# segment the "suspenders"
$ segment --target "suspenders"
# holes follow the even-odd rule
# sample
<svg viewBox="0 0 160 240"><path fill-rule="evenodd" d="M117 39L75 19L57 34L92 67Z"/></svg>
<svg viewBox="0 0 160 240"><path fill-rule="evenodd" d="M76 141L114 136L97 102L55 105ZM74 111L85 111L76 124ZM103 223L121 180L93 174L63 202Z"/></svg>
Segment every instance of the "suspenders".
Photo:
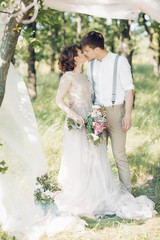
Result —
<svg viewBox="0 0 160 240"><path fill-rule="evenodd" d="M112 106L114 106L116 98L116 94L117 80L117 68L119 55L117 55L115 59L113 73L113 78L112 93Z"/></svg>
<svg viewBox="0 0 160 240"><path fill-rule="evenodd" d="M94 60L92 60L91 63L91 74L92 88L92 102L94 105L95 101L95 82L93 76L93 68Z"/></svg>
<svg viewBox="0 0 160 240"><path fill-rule="evenodd" d="M113 74L113 78L112 93L112 106L114 106L116 99L116 95L117 79L117 71L118 61L119 55L116 55L115 61L114 63ZM95 82L93 76L93 68L94 60L92 60L91 63L91 79L93 88L92 99L93 105L95 101Z"/></svg>

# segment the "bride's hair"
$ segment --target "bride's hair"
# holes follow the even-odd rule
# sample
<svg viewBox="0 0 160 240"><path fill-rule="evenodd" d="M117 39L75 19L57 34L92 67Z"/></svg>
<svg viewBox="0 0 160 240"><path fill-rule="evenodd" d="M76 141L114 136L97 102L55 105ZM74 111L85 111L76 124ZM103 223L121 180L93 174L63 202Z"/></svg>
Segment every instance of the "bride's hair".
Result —
<svg viewBox="0 0 160 240"><path fill-rule="evenodd" d="M74 58L76 56L78 56L77 48L78 49L82 50L81 49L80 45L74 45L70 46L66 46L62 51L60 55L58 65L59 65L59 69L64 73L68 71L73 71L76 66Z"/></svg>

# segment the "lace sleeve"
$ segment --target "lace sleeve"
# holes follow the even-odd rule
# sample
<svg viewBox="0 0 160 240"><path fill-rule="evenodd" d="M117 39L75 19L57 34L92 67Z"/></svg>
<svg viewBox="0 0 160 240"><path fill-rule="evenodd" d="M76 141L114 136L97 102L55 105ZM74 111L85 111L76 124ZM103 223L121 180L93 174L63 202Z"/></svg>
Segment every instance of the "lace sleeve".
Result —
<svg viewBox="0 0 160 240"><path fill-rule="evenodd" d="M59 101L65 100L64 99L69 90L71 86L72 79L70 74L68 73L66 73L61 77L59 85L56 99L57 105L59 105Z"/></svg>
<svg viewBox="0 0 160 240"><path fill-rule="evenodd" d="M72 80L71 73L68 72L66 73L61 77L59 85L58 91L62 92L60 93L64 92L65 94L66 95L69 90L71 86Z"/></svg>
<svg viewBox="0 0 160 240"><path fill-rule="evenodd" d="M68 106L64 100L65 97L69 91L71 87L72 83L72 75L70 74L73 74L68 72L66 73L61 77L59 85L57 94L56 98L56 102L59 107L65 112L69 115L70 115L72 111L70 107Z"/></svg>

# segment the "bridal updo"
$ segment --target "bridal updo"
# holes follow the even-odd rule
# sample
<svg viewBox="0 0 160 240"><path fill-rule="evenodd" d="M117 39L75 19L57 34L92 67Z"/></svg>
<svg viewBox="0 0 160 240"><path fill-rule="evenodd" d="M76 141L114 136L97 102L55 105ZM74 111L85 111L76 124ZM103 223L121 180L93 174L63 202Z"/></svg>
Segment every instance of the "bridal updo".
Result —
<svg viewBox="0 0 160 240"><path fill-rule="evenodd" d="M60 55L58 65L59 65L59 69L64 73L68 71L73 71L76 66L75 62L74 57L78 56L77 48L78 49L82 50L80 49L82 48L78 45L74 45L70 46L66 46L62 51Z"/></svg>

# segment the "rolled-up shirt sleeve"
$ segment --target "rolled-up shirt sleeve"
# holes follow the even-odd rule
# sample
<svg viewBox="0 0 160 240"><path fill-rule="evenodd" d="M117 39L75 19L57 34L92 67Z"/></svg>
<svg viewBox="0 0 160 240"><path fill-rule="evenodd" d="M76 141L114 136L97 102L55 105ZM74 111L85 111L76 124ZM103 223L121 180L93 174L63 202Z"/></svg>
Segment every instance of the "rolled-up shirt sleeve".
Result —
<svg viewBox="0 0 160 240"><path fill-rule="evenodd" d="M125 91L133 89L134 91L133 78L132 80L131 68L126 57L122 56L119 59L119 74L121 85L124 90Z"/></svg>

